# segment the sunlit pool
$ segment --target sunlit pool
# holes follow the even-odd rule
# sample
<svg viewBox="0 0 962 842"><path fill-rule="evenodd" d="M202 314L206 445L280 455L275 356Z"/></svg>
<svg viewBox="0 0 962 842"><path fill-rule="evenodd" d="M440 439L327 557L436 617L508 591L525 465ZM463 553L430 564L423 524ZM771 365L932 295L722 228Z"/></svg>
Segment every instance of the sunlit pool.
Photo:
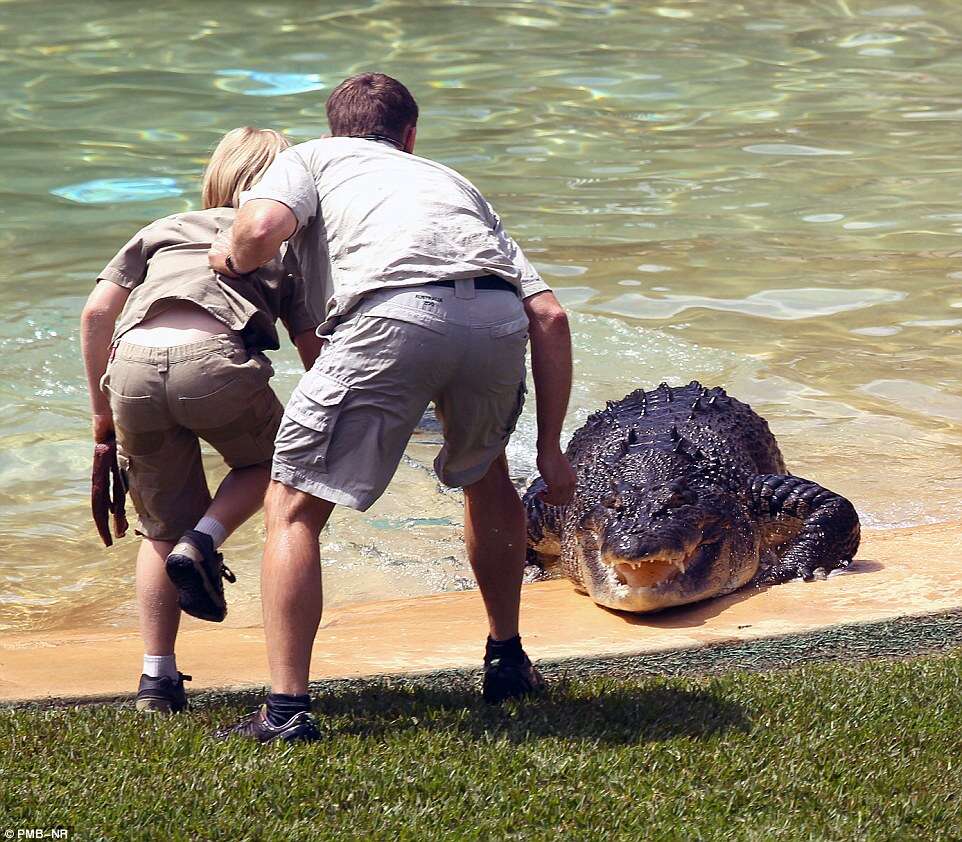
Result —
<svg viewBox="0 0 962 842"><path fill-rule="evenodd" d="M674 0L666 2L410 2L133 3L0 2L0 136L4 163L0 212L0 441L0 630L133 622L132 538L107 551L100 546L88 515L89 437L76 319L97 272L134 231L150 219L197 206L205 155L225 130L245 123L281 128L297 141L324 133L324 100L331 87L350 73L377 68L403 79L422 105L417 151L461 170L483 190L573 313L578 374L569 427L608 399L662 380L722 385L767 416L791 468L853 498L869 528L956 518L962 485L962 201L962 39L962 16L953 0ZM433 435L424 432L410 448L392 490L368 514L341 513L324 539L327 600L335 602L469 587L460 536L460 499L440 489L430 471ZM227 546L236 573L230 622L256 622L260 528L249 524ZM519 480L532 472L534 429L530 405L509 454ZM287 349L277 357L278 390L286 397L296 379L295 357Z"/></svg>

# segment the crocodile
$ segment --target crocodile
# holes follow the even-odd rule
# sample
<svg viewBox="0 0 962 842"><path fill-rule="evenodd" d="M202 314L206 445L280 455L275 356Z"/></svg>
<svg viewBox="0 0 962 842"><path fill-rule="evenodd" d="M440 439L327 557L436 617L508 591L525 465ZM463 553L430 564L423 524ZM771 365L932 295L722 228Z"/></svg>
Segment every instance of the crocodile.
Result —
<svg viewBox="0 0 962 842"><path fill-rule="evenodd" d="M706 388L694 380L684 387L661 384L653 390L639 389L590 416L571 439L566 454L578 477L574 497L567 506L552 506L543 502L544 480L536 478L524 496L528 527L528 561L544 568L558 565L579 591L608 608L632 612L651 612L728 593L749 584L768 585L798 578L809 580L848 565L858 549L860 534L859 516L850 501L810 480L788 474L780 449L764 418L720 388Z"/></svg>

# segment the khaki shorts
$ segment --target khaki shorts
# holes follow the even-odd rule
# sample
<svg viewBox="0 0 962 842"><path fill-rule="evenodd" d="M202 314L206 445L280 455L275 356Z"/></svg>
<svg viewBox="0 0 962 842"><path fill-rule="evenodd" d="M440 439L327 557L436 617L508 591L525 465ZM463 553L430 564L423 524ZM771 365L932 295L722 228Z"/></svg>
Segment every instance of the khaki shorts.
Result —
<svg viewBox="0 0 962 842"><path fill-rule="evenodd" d="M273 454L273 442L283 409L268 383L274 369L263 353L250 355L239 338L225 335L186 345L167 348L144 347L120 342L101 384L109 399L114 419L121 465L126 468L132 500L140 518L138 534L157 540L177 540L185 530L194 526L211 502L201 459L199 439L205 440L217 450L232 469L267 463Z"/></svg>
<svg viewBox="0 0 962 842"><path fill-rule="evenodd" d="M277 438L272 475L277 481L322 499L364 511L378 499L393 477L411 435L431 400L443 427L444 444L434 464L438 476L447 486L466 486L480 480L503 451L523 406L528 321L521 300L512 291L476 290L469 279L456 289L433 285L380 291L369 295L335 327L312 370L305 374L288 402Z"/></svg>

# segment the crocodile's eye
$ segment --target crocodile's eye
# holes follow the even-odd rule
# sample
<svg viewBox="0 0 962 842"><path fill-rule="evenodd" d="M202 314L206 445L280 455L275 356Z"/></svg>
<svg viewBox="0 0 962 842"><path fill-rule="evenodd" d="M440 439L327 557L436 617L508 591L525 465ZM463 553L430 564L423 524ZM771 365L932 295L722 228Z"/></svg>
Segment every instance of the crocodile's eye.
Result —
<svg viewBox="0 0 962 842"><path fill-rule="evenodd" d="M689 489L674 489L668 498L665 503L665 507L670 508L677 508L686 505L694 504L697 500L697 495Z"/></svg>

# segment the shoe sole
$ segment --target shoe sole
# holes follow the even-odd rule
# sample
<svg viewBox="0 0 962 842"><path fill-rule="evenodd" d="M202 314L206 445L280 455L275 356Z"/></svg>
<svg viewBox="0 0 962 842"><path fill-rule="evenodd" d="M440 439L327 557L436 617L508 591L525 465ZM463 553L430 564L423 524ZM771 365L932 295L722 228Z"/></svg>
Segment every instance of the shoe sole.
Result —
<svg viewBox="0 0 962 842"><path fill-rule="evenodd" d="M300 743L308 743L320 740L320 735L315 733L313 734L307 734L279 735L269 742Z"/></svg>
<svg viewBox="0 0 962 842"><path fill-rule="evenodd" d="M482 691L482 699L485 703L495 705L511 700L519 700L526 699L540 695L542 691L542 687L534 687L520 692L508 693L496 693Z"/></svg>
<svg viewBox="0 0 962 842"><path fill-rule="evenodd" d="M261 740L251 734L228 729L223 731L215 731L211 736L216 740L223 741L237 739L253 742L261 745L265 745L276 742L292 743L299 742L313 742L321 740L320 732L297 733L291 734L276 734L267 740Z"/></svg>
<svg viewBox="0 0 962 842"><path fill-rule="evenodd" d="M184 556L172 555L167 558L165 566L168 577L175 585L178 591L180 607L187 613L197 618L213 622L222 622L227 614L226 602L214 589L202 564Z"/></svg>
<svg viewBox="0 0 962 842"><path fill-rule="evenodd" d="M490 678L486 676L482 683L482 700L488 704L499 704L514 699L518 700L541 695L545 689L545 683L543 678L537 670L533 670L534 680L527 680L527 687L515 690L507 689L498 686L497 678Z"/></svg>
<svg viewBox="0 0 962 842"><path fill-rule="evenodd" d="M166 699L150 698L138 698L135 703L135 708L138 712L163 716L169 716L179 712L187 708L175 708L170 701Z"/></svg>

